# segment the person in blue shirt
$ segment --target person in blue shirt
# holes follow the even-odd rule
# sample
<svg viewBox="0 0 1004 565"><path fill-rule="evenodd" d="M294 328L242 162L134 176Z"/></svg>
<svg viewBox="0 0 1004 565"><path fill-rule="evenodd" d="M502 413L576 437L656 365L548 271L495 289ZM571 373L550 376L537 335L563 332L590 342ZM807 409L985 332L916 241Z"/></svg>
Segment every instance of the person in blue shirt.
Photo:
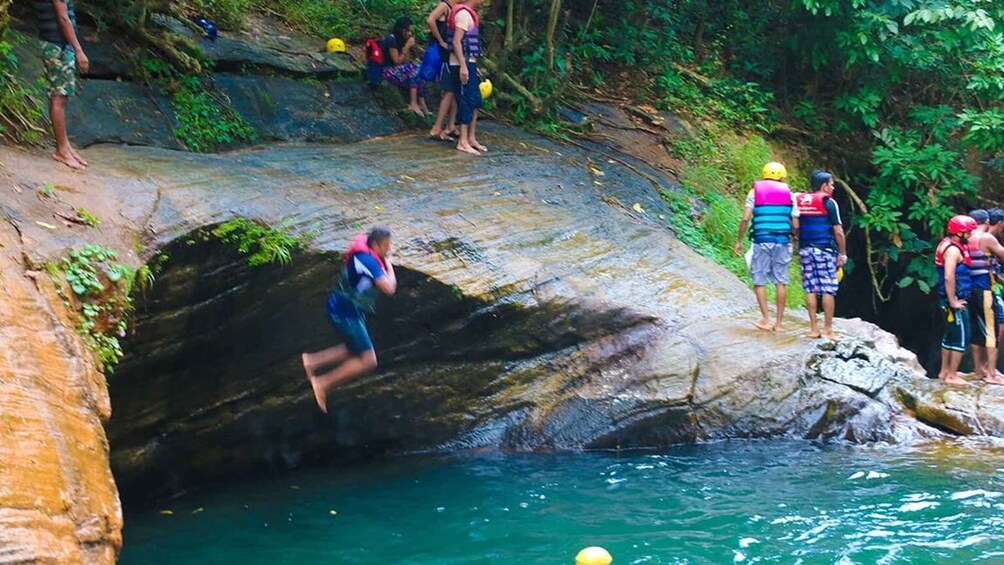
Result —
<svg viewBox="0 0 1004 565"><path fill-rule="evenodd" d="M327 413L327 392L336 385L373 369L378 365L374 347L366 326L365 314L374 312L377 297L381 294L392 296L396 291L397 282L394 269L389 257L392 244L391 232L384 228L375 228L368 234L361 234L355 238L343 258L344 267L338 285L329 296L326 305L326 311L329 319L345 336L346 342L318 352L301 354L302 363L321 412ZM337 365L326 373L317 374L319 368Z"/></svg>

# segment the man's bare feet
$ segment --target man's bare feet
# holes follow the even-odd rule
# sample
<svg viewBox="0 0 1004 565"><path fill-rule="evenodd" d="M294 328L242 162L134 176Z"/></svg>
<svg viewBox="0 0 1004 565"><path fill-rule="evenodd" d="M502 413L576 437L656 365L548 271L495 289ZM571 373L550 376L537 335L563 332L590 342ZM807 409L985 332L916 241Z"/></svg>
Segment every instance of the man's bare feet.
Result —
<svg viewBox="0 0 1004 565"><path fill-rule="evenodd" d="M981 380L989 384L1004 385L1004 378L1001 378L999 375L995 374L992 376L985 377Z"/></svg>
<svg viewBox="0 0 1004 565"><path fill-rule="evenodd" d="M456 147L458 151L464 152L470 154L480 156L481 154L480 152L469 145L465 143L460 145L459 142Z"/></svg>
<svg viewBox="0 0 1004 565"><path fill-rule="evenodd" d="M779 323L778 323L773 326L772 326L771 330L775 332L780 332L784 330L783 324Z"/></svg>
<svg viewBox="0 0 1004 565"><path fill-rule="evenodd" d="M306 352L301 355L301 359L308 381L311 386L315 396L315 400L323 413L327 414L326 401L326 395L325 391L321 390L318 385L317 380L313 372L313 368L308 360L309 356Z"/></svg>
<svg viewBox="0 0 1004 565"><path fill-rule="evenodd" d="M71 168L72 169L81 171L85 169L85 166L74 158L72 155L66 154L66 155L56 152L52 154L53 159Z"/></svg>
<svg viewBox="0 0 1004 565"><path fill-rule="evenodd" d="M314 379L313 367L309 361L309 354L303 353L301 356L301 361L305 371L308 379Z"/></svg>
<svg viewBox="0 0 1004 565"><path fill-rule="evenodd" d="M70 146L69 152L73 157L75 159L85 167L89 166L89 163L83 158Z"/></svg>
<svg viewBox="0 0 1004 565"><path fill-rule="evenodd" d="M471 146L477 150L482 153L486 153L488 152L488 148L482 144L481 144L476 140L472 140L470 143Z"/></svg>
<svg viewBox="0 0 1004 565"><path fill-rule="evenodd" d="M413 112L420 117L424 117L426 115L425 114L421 108L417 105L409 105L408 108Z"/></svg>
<svg viewBox="0 0 1004 565"><path fill-rule="evenodd" d="M839 341L839 337L838 336L834 331L830 330L822 333L822 337L828 340L833 341Z"/></svg>
<svg viewBox="0 0 1004 565"><path fill-rule="evenodd" d="M958 385L969 385L970 383L961 377L957 374L942 379L945 384Z"/></svg>
<svg viewBox="0 0 1004 565"><path fill-rule="evenodd" d="M774 329L772 325L766 321L753 322L753 325L758 329L764 331L773 331Z"/></svg>
<svg viewBox="0 0 1004 565"><path fill-rule="evenodd" d="M809 333L808 336L810 339L817 339L823 336L822 335L822 334L818 328L811 328Z"/></svg>

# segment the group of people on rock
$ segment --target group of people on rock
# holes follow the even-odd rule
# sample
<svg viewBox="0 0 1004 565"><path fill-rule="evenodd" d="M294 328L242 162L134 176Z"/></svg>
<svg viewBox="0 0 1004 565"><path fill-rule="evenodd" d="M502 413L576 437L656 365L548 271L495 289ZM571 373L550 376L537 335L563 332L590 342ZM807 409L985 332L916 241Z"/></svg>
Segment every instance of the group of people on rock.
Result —
<svg viewBox="0 0 1004 565"><path fill-rule="evenodd" d="M944 331L941 343L941 365L938 377L948 384L969 384L958 371L967 346L971 349L975 378L994 384L1004 384L1004 379L997 369L998 352L1001 334L1004 329L1004 301L1001 288L1001 273L1004 260L1004 249L999 240L1004 229L1004 210L994 208L989 210L979 209L970 211L968 215L955 215L947 224L947 235L936 247L934 260L938 275L939 306L944 322Z"/></svg>
<svg viewBox="0 0 1004 565"><path fill-rule="evenodd" d="M477 116L483 102L479 78L478 62L482 55L477 8L483 0L441 0L430 13L426 21L430 32L430 43L427 49L438 49L441 62L438 78L442 95L435 122L429 133L430 139L447 142L456 141L458 151L474 155L481 155L489 149L477 140ZM427 83L419 77L419 66L411 61L416 45L412 21L405 16L396 21L392 32L381 41L385 67L383 71L383 79L409 91L409 109L421 117L429 111L425 101Z"/></svg>
<svg viewBox="0 0 1004 565"><path fill-rule="evenodd" d="M762 178L754 182L747 196L744 214L740 224L734 250L740 257L744 256L743 238L752 223L752 248L747 260L749 264L761 317L754 325L765 332L782 330L790 265L794 252L794 240L799 242L798 252L802 268L802 282L811 324L810 338L838 339L832 327L840 272L847 259L846 244L838 203L833 197L834 177L830 172L815 170L811 176L812 193L793 193L786 182L787 172L783 164L769 161L763 168ZM776 317L773 324L770 320L766 286L773 283L776 291ZM824 315L823 326L819 326L817 312L821 296Z"/></svg>

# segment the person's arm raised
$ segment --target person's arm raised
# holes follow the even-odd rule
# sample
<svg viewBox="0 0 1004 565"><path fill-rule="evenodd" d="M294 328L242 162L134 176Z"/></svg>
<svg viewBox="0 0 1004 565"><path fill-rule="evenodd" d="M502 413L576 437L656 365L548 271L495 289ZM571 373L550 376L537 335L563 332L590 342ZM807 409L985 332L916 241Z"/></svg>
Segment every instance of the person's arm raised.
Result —
<svg viewBox="0 0 1004 565"><path fill-rule="evenodd" d="M374 282L375 286L381 290L385 295L390 296L395 294L397 285L396 276L393 266L389 257L384 257L385 266L386 266L385 276L381 277Z"/></svg>

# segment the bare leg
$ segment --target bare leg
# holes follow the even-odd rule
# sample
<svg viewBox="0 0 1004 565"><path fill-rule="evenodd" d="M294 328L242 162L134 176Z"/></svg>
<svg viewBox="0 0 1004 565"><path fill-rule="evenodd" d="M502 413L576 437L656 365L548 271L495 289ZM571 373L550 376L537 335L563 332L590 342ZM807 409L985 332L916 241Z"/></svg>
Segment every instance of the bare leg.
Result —
<svg viewBox="0 0 1004 565"><path fill-rule="evenodd" d="M996 369L999 350L998 348L986 348L986 356L987 360L983 380L986 382L993 384L1004 384L1004 380L997 373Z"/></svg>
<svg viewBox="0 0 1004 565"><path fill-rule="evenodd" d="M958 375L958 368L961 362L963 356L963 352L952 351L948 351L948 361L949 365L947 369L947 375L942 379L945 384L956 384L967 385L970 383Z"/></svg>
<svg viewBox="0 0 1004 565"><path fill-rule="evenodd" d="M833 330L833 321L835 309L835 296L831 295L823 295L822 300L824 315L824 322L823 337L834 341L838 339L837 336Z"/></svg>
<svg viewBox="0 0 1004 565"><path fill-rule="evenodd" d="M419 116L424 118L424 113L423 113L418 101L418 87L416 86L410 88L409 91L410 100L409 105L409 109Z"/></svg>
<svg viewBox="0 0 1004 565"><path fill-rule="evenodd" d="M308 377L315 377L315 369L341 362L349 356L349 349L343 344L342 344L317 352L311 353L303 353L301 357L303 365Z"/></svg>
<svg viewBox="0 0 1004 565"><path fill-rule="evenodd" d="M974 366L974 376L980 379L984 378L989 374L986 373L987 359L987 348L980 345L971 344L971 350Z"/></svg>
<svg viewBox="0 0 1004 565"><path fill-rule="evenodd" d="M473 117L470 127L469 133L470 145L477 150L483 153L488 152L488 148L479 142L476 138L476 130L478 114L478 110L474 110Z"/></svg>
<svg viewBox="0 0 1004 565"><path fill-rule="evenodd" d="M781 331L783 328L783 319L786 302L787 289L787 285L779 284L775 285L776 291L776 306L777 310L776 317L776 323L774 326L774 331Z"/></svg>
<svg viewBox="0 0 1004 565"><path fill-rule="evenodd" d="M67 96L55 95L51 97L49 107L55 140L57 146L56 151L52 156L56 160L75 170L83 170L86 166L75 158L69 143L66 127L65 108L67 101Z"/></svg>
<svg viewBox="0 0 1004 565"><path fill-rule="evenodd" d="M759 322L755 322L754 326L761 330L770 331L773 329L769 321L769 313L767 301L767 294L765 286L755 286L755 294L762 318Z"/></svg>
<svg viewBox="0 0 1004 565"><path fill-rule="evenodd" d="M311 383L318 405L322 412L327 413L326 399L329 390L338 384L375 368L378 364L374 349L361 354L362 355L350 357L336 368L322 375L311 378Z"/></svg>
<svg viewBox="0 0 1004 565"><path fill-rule="evenodd" d="M814 339L822 336L818 326L817 311L818 303L816 294L812 293L806 293L806 307L809 315L810 323L810 332L809 337Z"/></svg>
<svg viewBox="0 0 1004 565"><path fill-rule="evenodd" d="M469 125L465 124L460 124L460 137L458 141L457 148L459 151L475 155L480 155L481 153L471 146L469 142Z"/></svg>
<svg viewBox="0 0 1004 565"><path fill-rule="evenodd" d="M452 131L455 118L455 113L454 92L447 92L443 94L439 107L435 123L429 133L429 137L436 138L445 141L450 140L445 132ZM449 128L444 129L443 124L447 117L448 113L451 117L448 124Z"/></svg>
<svg viewBox="0 0 1004 565"><path fill-rule="evenodd" d="M948 368L950 364L950 355L951 351L943 347L941 349L941 362L938 377L941 380L945 380L948 375Z"/></svg>
<svg viewBox="0 0 1004 565"><path fill-rule="evenodd" d="M447 133L457 131L457 125L456 121L457 113L457 104L455 98L450 107L449 117L447 122L448 126L446 129Z"/></svg>

